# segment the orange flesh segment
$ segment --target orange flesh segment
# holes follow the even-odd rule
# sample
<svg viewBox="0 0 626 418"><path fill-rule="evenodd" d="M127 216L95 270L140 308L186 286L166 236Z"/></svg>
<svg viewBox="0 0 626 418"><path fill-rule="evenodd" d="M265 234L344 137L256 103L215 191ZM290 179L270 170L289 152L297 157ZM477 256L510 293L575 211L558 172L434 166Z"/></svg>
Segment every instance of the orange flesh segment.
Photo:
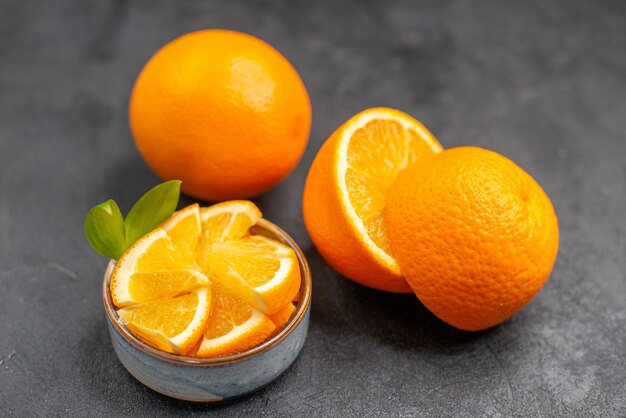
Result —
<svg viewBox="0 0 626 418"><path fill-rule="evenodd" d="M190 293L176 297L156 300L123 308L120 313L120 317L127 323L153 330L158 331L168 337L173 337L181 333L191 321L195 313L197 305L197 298L195 294Z"/></svg>
<svg viewBox="0 0 626 418"><path fill-rule="evenodd" d="M291 318L296 309L295 305L292 303L290 303L273 315L269 315L269 317L278 329L282 329L287 323Z"/></svg>
<svg viewBox="0 0 626 418"><path fill-rule="evenodd" d="M264 341L273 334L276 328L273 322L263 314L238 297L226 291L219 285L213 285L213 302L210 315L206 323L203 339L196 354L201 357L216 356L239 352L255 346Z"/></svg>
<svg viewBox="0 0 626 418"><path fill-rule="evenodd" d="M262 216L261 212L251 202L243 201L236 201L232 202L226 202L201 209L201 231L199 241L197 245L196 260L199 265L204 269L208 269L208 264L207 256L211 252L213 245L221 243L230 240L241 238L248 233L249 228L253 226ZM219 210L232 203L238 206L231 212L225 210L223 211Z"/></svg>
<svg viewBox="0 0 626 418"><path fill-rule="evenodd" d="M177 271L167 271L148 273L136 273L131 276L128 286L130 295L135 303L142 303L166 297L173 297L183 292L191 290L199 286L206 286L211 282L202 274L192 270L179 270Z"/></svg>
<svg viewBox="0 0 626 418"><path fill-rule="evenodd" d="M251 256L231 254L233 255L223 255L219 263L225 263L234 272L240 277L244 279L249 286L254 287L260 286L272 279L280 267L280 261L269 257L249 255Z"/></svg>
<svg viewBox="0 0 626 418"><path fill-rule="evenodd" d="M346 185L350 201L358 217L362 220L368 235L380 249L391 255L390 245L384 220L384 211L387 192L399 172L409 164L423 157L434 153L431 145L420 138L419 134L410 128L406 128L396 121L388 119L374 119L355 131L348 144L347 157L348 166L345 175Z"/></svg>
<svg viewBox="0 0 626 418"><path fill-rule="evenodd" d="M187 263L192 264L193 262L201 230L199 206L197 203L189 206L177 212L168 220L162 226L165 231L171 239L173 245L176 251Z"/></svg>
<svg viewBox="0 0 626 418"><path fill-rule="evenodd" d="M213 293L213 304L211 309L211 313L205 327L204 336L210 339L220 337L229 333L235 326L240 325L247 321L252 316L253 308L248 304L239 298L223 291L217 284L212 287Z"/></svg>
<svg viewBox="0 0 626 418"><path fill-rule="evenodd" d="M268 314L272 314L294 299L299 290L301 278L296 255L291 248L277 242L261 236L251 236L227 242L213 247L213 251L209 256L209 262L214 279L229 287L254 306Z"/></svg>
<svg viewBox="0 0 626 418"><path fill-rule="evenodd" d="M165 298L134 305L118 310L119 317L130 330L141 338L165 351L184 354L188 353L193 347L201 336L205 323L210 311L211 293L204 289L170 298Z"/></svg>
<svg viewBox="0 0 626 418"><path fill-rule="evenodd" d="M156 240L143 254L139 255L135 269L135 272L157 272L171 270L177 270L194 267L190 261L177 251L168 235Z"/></svg>

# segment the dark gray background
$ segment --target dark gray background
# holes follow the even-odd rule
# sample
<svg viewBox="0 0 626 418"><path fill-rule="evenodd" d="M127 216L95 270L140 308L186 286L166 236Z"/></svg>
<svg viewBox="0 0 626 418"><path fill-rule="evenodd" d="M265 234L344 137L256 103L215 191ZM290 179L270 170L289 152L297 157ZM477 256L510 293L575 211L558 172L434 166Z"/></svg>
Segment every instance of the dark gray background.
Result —
<svg viewBox="0 0 626 418"><path fill-rule="evenodd" d="M204 414L310 416L420 415L555 416L626 416L626 268L626 3L622 1L361 2L45 1L0 0L0 416L159 416ZM133 81L146 60L164 43L188 31L216 27L242 30L265 39L289 58L308 87L314 111L310 142L301 164L285 182L256 200L267 218L284 227L304 248L314 273L314 298L310 334L300 358L284 376L263 391L231 404L199 405L165 398L135 381L119 363L110 344L101 303L101 281L106 261L91 251L83 236L82 221L90 206L113 196L125 212L142 193L158 182L136 152L127 125L127 102ZM368 106L395 106L421 119L447 147L471 144L493 149L515 160L539 181L554 201L561 228L561 247L552 276L540 294L511 320L487 332L467 333L450 328L431 315L414 297L387 294L363 288L340 277L318 256L303 226L300 205L304 179L314 155L328 135L349 116Z"/></svg>

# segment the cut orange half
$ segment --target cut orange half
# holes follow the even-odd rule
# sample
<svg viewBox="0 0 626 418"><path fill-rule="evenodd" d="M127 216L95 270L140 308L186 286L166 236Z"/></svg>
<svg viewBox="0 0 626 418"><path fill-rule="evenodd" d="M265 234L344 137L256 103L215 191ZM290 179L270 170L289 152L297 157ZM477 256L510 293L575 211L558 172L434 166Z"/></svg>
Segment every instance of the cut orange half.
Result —
<svg viewBox="0 0 626 418"><path fill-rule="evenodd" d="M294 251L289 247L278 242L262 236L255 235L236 240L228 241L213 246L208 258L209 262L209 277L213 280L219 282L262 311L267 314L274 314L287 304L291 302L299 291L301 279L298 261Z"/></svg>
<svg viewBox="0 0 626 418"><path fill-rule="evenodd" d="M304 221L315 246L328 263L345 276L360 283L377 289L395 292L411 292L410 288L401 275L399 267L391 252L384 217L386 194L399 172L409 165L440 152L442 147L431 133L418 121L403 112L387 108L372 108L355 115L342 125L325 143L314 160L306 181L303 200Z"/></svg>
<svg viewBox="0 0 626 418"><path fill-rule="evenodd" d="M207 288L202 288L195 291L172 298L159 299L144 303L134 305L118 310L118 314L122 322L134 333L144 340L164 351L181 354L188 354L198 343L202 335L211 308L211 291Z"/></svg>
<svg viewBox="0 0 626 418"><path fill-rule="evenodd" d="M242 351L254 347L267 339L275 331L276 327L268 317L238 297L226 291L219 285L212 286L213 294L213 305L205 327L203 337L196 354L200 357L218 356Z"/></svg>

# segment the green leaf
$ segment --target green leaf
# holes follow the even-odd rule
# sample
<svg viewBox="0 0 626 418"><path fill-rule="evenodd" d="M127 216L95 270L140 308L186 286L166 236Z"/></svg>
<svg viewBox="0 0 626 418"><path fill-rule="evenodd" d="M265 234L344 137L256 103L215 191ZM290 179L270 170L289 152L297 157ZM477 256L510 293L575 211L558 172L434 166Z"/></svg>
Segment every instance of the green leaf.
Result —
<svg viewBox="0 0 626 418"><path fill-rule="evenodd" d="M180 194L180 180L172 180L163 183L151 189L139 199L131 209L126 218L125 223L126 248L130 247L137 240L155 228L166 219L171 216L177 206Z"/></svg>
<svg viewBox="0 0 626 418"><path fill-rule="evenodd" d="M86 238L93 249L99 254L112 259L117 259L122 255L126 248L124 220L118 206L112 199L91 208L86 217L84 227Z"/></svg>

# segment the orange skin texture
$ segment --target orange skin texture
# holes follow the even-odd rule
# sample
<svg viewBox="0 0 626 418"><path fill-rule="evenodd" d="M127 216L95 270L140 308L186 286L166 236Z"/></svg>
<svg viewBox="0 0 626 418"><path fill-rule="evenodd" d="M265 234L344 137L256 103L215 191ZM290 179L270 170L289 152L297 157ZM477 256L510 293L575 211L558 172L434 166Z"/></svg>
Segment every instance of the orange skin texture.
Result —
<svg viewBox="0 0 626 418"><path fill-rule="evenodd" d="M285 178L297 165L307 145L311 123L311 105L305 86L294 68L278 51L259 39L243 33L223 30L204 30L181 36L161 48L142 69L131 94L129 109L130 126L137 146L144 159L162 179L182 179L182 190L193 197L211 201L250 198L263 193Z"/></svg>
<svg viewBox="0 0 626 418"><path fill-rule="evenodd" d="M386 212L389 237L394 254L406 279L422 303L438 317L447 323L463 330L475 331L490 328L506 320L530 301L548 279L557 255L559 236L557 218L549 197L532 177L510 160L494 152L474 147L460 147L446 150L422 163L408 168L398 176L388 194Z"/></svg>
<svg viewBox="0 0 626 418"><path fill-rule="evenodd" d="M344 124L326 141L318 153L311 167L306 180L303 197L303 214L305 225L314 244L324 260L342 275L358 283L375 289L398 293L410 293L411 289L402 276L394 274L380 265L370 254L368 249L359 238L357 231L346 214L346 210L338 210L343 206L339 189L334 186L334 180L337 176L337 152L338 143Z"/></svg>

